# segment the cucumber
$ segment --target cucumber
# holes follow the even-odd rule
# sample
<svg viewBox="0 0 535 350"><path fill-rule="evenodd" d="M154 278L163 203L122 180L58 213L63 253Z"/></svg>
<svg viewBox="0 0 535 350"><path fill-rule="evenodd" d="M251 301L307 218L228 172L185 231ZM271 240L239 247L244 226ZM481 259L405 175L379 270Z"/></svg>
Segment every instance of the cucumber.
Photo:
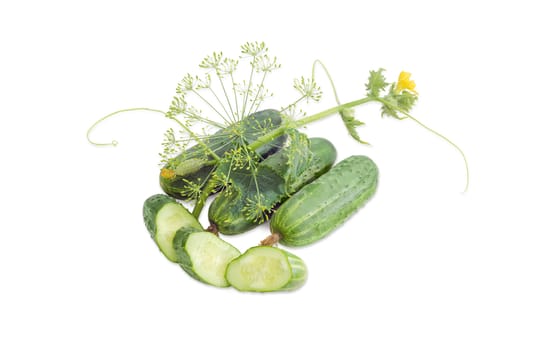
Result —
<svg viewBox="0 0 535 350"><path fill-rule="evenodd" d="M177 262L178 258L175 250L173 246L173 240L178 229L186 228L192 228L201 232L202 227L198 220L184 207L173 198L162 194L156 194L145 200L143 207L143 215L145 224L152 238L155 242L162 253L172 262Z"/></svg>
<svg viewBox="0 0 535 350"><path fill-rule="evenodd" d="M310 149L314 158L313 162L309 168L305 170L302 174L289 184L289 188L286 195L291 195L296 192L305 185L311 182L328 171L336 161L337 153L335 146L328 140L324 138L315 137L309 139L310 143Z"/></svg>
<svg viewBox="0 0 535 350"><path fill-rule="evenodd" d="M309 143L312 159L310 166L303 170L299 175L285 182L285 186L274 186L268 181L258 181L258 187L253 190L260 190L266 198L269 197L272 201L265 204L270 208L285 200L303 186L312 181L329 170L335 161L337 153L335 148L331 142L323 138L310 138ZM252 229L262 222L247 215L246 209L248 198L238 191L230 191L219 194L211 203L208 213L210 224L209 231L230 235L242 233ZM288 168L288 163L291 151L283 150L270 156L259 165L258 176L268 180L278 178L276 174L284 174ZM266 215L270 215L269 209Z"/></svg>
<svg viewBox="0 0 535 350"><path fill-rule="evenodd" d="M229 285L225 277L225 274L228 263L240 255L240 253L238 249L211 233L204 231L196 231L186 228L177 231L173 241L173 245L177 255L179 265L192 277L204 283L219 287L228 287Z"/></svg>
<svg viewBox="0 0 535 350"><path fill-rule="evenodd" d="M200 145L194 145L170 161L161 169L159 178L160 186L165 193L177 199L188 199L187 190L192 184L204 186L217 166L210 155L208 155L204 147ZM241 136L246 143L252 142L267 132L275 129L281 125L282 119L279 112L271 109L256 112L238 122L220 130L203 141L214 153L221 157L232 148L234 144L233 139L237 140ZM283 135L257 148L256 152L264 158L278 151L284 143L287 136Z"/></svg>
<svg viewBox="0 0 535 350"><path fill-rule="evenodd" d="M262 244L271 245L277 242L287 246L304 246L318 241L336 229L360 208L372 197L376 190L378 178L378 169L375 163L369 158L365 156L350 156L337 164L328 172L304 187L280 206L271 218L270 227L272 235L264 240Z"/></svg>
<svg viewBox="0 0 535 350"><path fill-rule="evenodd" d="M288 291L297 289L305 283L307 276L307 269L303 260L295 255L279 248L264 246L251 247L244 253L230 262L226 269L226 279L231 286L241 291L267 292L280 291Z"/></svg>

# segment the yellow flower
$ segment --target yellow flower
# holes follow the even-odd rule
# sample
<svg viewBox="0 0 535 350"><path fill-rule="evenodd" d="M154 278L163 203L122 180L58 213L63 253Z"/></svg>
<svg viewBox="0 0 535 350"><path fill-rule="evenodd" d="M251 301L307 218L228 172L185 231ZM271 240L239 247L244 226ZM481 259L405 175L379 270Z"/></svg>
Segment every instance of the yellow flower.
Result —
<svg viewBox="0 0 535 350"><path fill-rule="evenodd" d="M416 85L414 81L410 80L411 74L411 73L403 71L402 71L399 76L397 84L395 89L396 93L400 93L404 90L408 90L416 94L418 93L415 90Z"/></svg>

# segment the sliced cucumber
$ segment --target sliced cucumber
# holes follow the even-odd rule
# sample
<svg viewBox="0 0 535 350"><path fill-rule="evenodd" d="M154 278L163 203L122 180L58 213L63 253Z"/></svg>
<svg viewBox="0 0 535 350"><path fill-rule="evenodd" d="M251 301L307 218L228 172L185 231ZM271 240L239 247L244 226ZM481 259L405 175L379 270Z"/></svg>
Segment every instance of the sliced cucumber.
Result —
<svg viewBox="0 0 535 350"><path fill-rule="evenodd" d="M267 292L278 291L287 291L296 289L300 287L305 283L307 275L307 271L305 263L297 256L279 248L267 246L258 246L249 249L243 254L229 263L225 275L228 282L237 289L243 291Z"/></svg>
<svg viewBox="0 0 535 350"><path fill-rule="evenodd" d="M205 283L219 287L226 287L230 285L225 278L225 272L229 262L241 254L238 249L211 233L204 231L191 231L191 229L182 229L177 232L174 239L174 247L177 254L178 262L186 272L196 279Z"/></svg>
<svg viewBox="0 0 535 350"><path fill-rule="evenodd" d="M153 239L161 251L170 261L177 262L178 260L177 254L173 246L173 240L178 230L185 228L191 228L200 231L202 227L198 220L184 207L173 198L162 194L158 194L148 198L145 202L143 208L144 221Z"/></svg>

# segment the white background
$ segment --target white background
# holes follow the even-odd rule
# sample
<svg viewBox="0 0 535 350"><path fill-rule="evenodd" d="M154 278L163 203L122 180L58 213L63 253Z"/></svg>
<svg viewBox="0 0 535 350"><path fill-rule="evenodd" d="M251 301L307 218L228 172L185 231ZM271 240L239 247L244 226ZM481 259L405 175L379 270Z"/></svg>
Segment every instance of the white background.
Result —
<svg viewBox="0 0 535 350"><path fill-rule="evenodd" d="M4 1L0 6L0 129L2 222L0 232L0 349L121 349L125 348L228 349L320 348L349 349L535 349L535 252L533 142L533 84L535 80L532 13L522 1L451 1L440 3L408 1L224 1L90 1ZM413 115L450 138L464 150L470 163L471 185L465 195L463 160L454 148L412 122L381 118L377 104L356 109L358 117L367 124L359 133L373 145L365 148L351 139L336 116L305 129L311 135L329 137L338 148L340 159L351 154L367 154L377 162L381 172L378 193L359 213L328 238L312 246L291 250L306 260L310 273L306 286L294 293L254 294L214 288L196 282L160 254L145 229L140 212L144 199L160 190L158 184L158 153L167 121L157 114L135 113L120 115L99 126L92 136L97 141L119 140L118 148L96 148L87 143L85 132L95 120L115 110L131 107L167 108L179 78L188 72L197 73L197 65L206 54L219 50L235 57L245 41L265 41L284 66L268 84L273 91L288 89L295 77L309 74L313 59L320 59L328 66L344 102L363 97L368 70L383 67L392 81L402 69L412 72L421 98ZM227 240L242 250L259 242L269 229L264 227ZM334 100L326 86L322 104L310 106L310 112L333 106ZM276 96L289 103L294 96Z"/></svg>

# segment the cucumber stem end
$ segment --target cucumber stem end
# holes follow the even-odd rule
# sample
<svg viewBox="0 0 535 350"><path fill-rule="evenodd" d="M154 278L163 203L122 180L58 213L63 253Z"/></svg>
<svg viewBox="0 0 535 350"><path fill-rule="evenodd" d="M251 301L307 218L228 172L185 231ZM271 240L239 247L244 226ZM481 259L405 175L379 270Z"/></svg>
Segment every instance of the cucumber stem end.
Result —
<svg viewBox="0 0 535 350"><path fill-rule="evenodd" d="M260 242L260 245L265 246L272 246L276 244L280 241L281 237L282 236L278 233L273 233L267 237Z"/></svg>

